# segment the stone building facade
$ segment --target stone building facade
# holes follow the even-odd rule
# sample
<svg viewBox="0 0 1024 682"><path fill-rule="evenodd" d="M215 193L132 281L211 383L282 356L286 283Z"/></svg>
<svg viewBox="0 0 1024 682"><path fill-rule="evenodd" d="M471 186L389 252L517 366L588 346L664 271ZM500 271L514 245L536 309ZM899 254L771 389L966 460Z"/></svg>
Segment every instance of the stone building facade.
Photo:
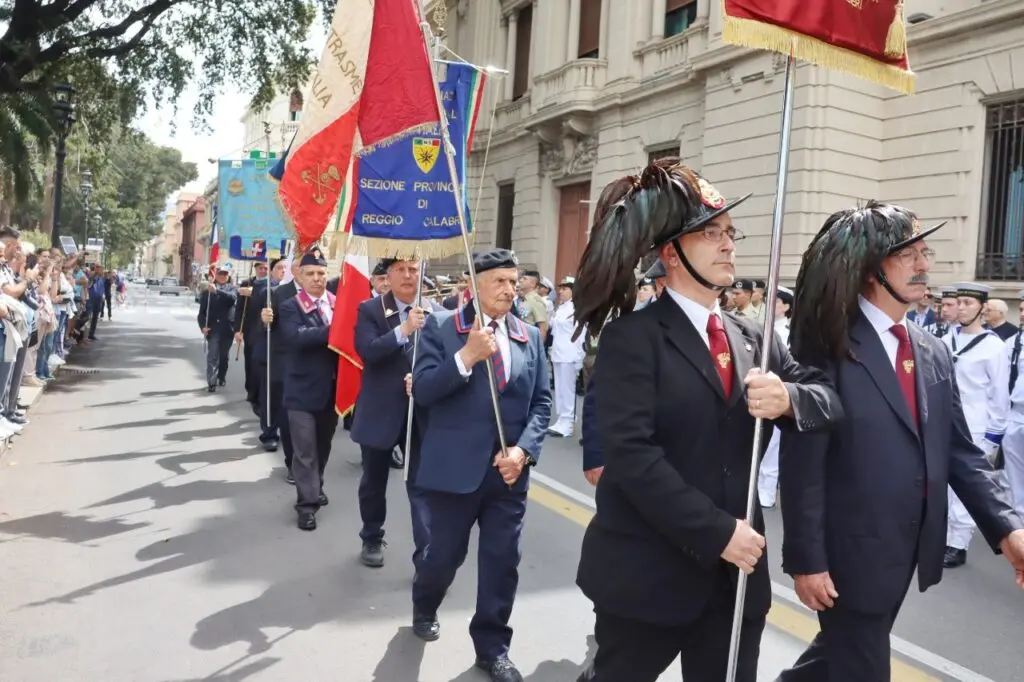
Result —
<svg viewBox="0 0 1024 682"><path fill-rule="evenodd" d="M514 248L523 262L554 278L573 273L586 242L593 202L605 184L661 155L676 154L701 171L727 196L751 192L755 195L733 213L736 224L748 237L738 248L740 275L766 275L780 131L784 60L775 54L737 48L721 42L721 3L710 0L448 0L445 45L469 62L505 67L510 74L489 84L477 127L469 187L478 232L476 243ZM798 68L782 269L783 282L794 280L802 251L830 212L870 198L901 203L917 211L925 221L949 220L933 243L939 254L932 268L936 284L969 278L994 282L1001 296L1017 295L1024 276L1024 0L916 0L908 5L910 59L918 78L916 95L906 97L851 77L804 64ZM443 0L435 0L426 10L433 14Z"/></svg>

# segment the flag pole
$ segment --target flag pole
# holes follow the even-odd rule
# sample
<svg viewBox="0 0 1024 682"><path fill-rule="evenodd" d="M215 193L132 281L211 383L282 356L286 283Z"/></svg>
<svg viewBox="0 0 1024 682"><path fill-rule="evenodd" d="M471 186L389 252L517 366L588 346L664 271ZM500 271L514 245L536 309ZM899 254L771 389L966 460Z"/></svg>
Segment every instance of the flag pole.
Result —
<svg viewBox="0 0 1024 682"><path fill-rule="evenodd" d="M410 395L408 401L405 444L403 452L403 470L403 482L409 482L410 458L414 412L414 401ZM423 281L426 276L426 261L422 261L421 269L415 299L417 307L422 307L422 301ZM415 330L413 338L413 350L410 362L410 372L414 372L418 349L418 344L420 337L420 330Z"/></svg>
<svg viewBox="0 0 1024 682"><path fill-rule="evenodd" d="M272 392L271 381L271 326L266 324L266 412L264 422L268 427L271 423L271 396ZM271 126L269 122L264 121L264 130L267 147L267 156L268 170L270 166L270 138ZM269 256L267 262L268 267L266 293L266 307L272 308L271 287L271 274L269 270Z"/></svg>
<svg viewBox="0 0 1024 682"><path fill-rule="evenodd" d="M439 116L440 130L447 162L465 256L467 260L470 284L477 323L482 324L483 317L468 231L466 223L465 208L455 160L455 149L451 141L446 111L437 77L432 77L432 84ZM501 448L502 457L508 457L508 452L497 389L495 373L492 362L487 360L486 364L491 401ZM425 45L429 47L432 33L429 23L424 20L420 25ZM420 10L417 1L412 0L418 14Z"/></svg>
<svg viewBox="0 0 1024 682"><path fill-rule="evenodd" d="M785 73L781 132L776 194L774 203L768 280L765 295L766 312L763 330L760 371L767 374L774 337L775 300L777 293L782 241L782 232L791 141L795 68L795 59L792 53L787 57ZM736 682L741 626L744 612L747 574L740 570L738 576L730 643L726 682ZM758 467L764 431L764 420L758 417L755 422L746 504L746 522L753 526L757 489Z"/></svg>

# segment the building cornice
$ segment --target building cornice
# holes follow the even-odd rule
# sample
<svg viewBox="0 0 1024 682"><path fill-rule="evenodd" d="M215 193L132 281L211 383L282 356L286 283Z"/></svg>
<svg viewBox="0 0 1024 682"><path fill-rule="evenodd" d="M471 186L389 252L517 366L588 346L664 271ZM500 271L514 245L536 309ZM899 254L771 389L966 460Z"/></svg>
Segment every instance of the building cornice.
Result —
<svg viewBox="0 0 1024 682"><path fill-rule="evenodd" d="M918 47L924 44L951 38L962 39L965 33L982 30L1003 25L1012 26L1015 19L1024 18L1024 4L1018 0L989 0L967 9L943 16L932 18L908 27L908 42L911 47Z"/></svg>

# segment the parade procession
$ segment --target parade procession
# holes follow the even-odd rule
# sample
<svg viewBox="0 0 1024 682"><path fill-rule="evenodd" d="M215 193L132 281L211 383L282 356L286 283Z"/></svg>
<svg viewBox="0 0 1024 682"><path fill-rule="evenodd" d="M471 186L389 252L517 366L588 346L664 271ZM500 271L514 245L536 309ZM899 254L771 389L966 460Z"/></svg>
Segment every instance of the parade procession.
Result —
<svg viewBox="0 0 1024 682"><path fill-rule="evenodd" d="M679 36L712 24L723 49L763 54L773 89L771 182L715 181L723 166L681 148L609 171L567 209L538 188L535 202L578 226L543 243L559 252L540 261L519 233L524 202L506 204L492 167L515 165L495 122L543 91L520 91L518 60L540 59L523 16L555 18L552 2L497 0L506 64L472 64L439 36L437 25L463 18L486 0L440 2L441 21L419 0L336 0L305 102L294 108L289 137L276 153L269 122L256 135L263 152L209 159L217 184L206 251L194 255L192 289L176 309L126 289L107 336L76 355L22 420L28 429L0 466L0 564L12 569L0 593L0 681L312 680L316 682L1011 682L1024 679L1024 356L1024 288L1013 297L971 269L940 269L937 245L962 239L961 221L928 204L867 195L850 202L820 186L814 209L786 204L825 155L793 130L813 114L816 88L839 77L895 108L916 95L908 31L917 8L901 0L645 2L637 27L685 16ZM568 30L569 53L594 62L609 58L583 49L591 32L604 48L620 29L607 15L611 0L570 0L568 13L603 12ZM571 176L595 149L567 142L527 172ZM31 432L49 417L76 426L85 456L69 450L32 462L60 433ZM1006 235L1024 235L1023 167L1005 213ZM597 126L587 117L529 128L542 141ZM25 469L64 484L59 511ZM25 323L0 300L7 335ZM755 203L769 229L755 233L747 221ZM679 121L690 140L717 134ZM19 278L11 273L2 295L18 299ZM86 497L93 484L111 492L102 502ZM633 144L602 135L601 150ZM738 90L744 79L726 74L722 87ZM487 34L467 42L491 50Z"/></svg>

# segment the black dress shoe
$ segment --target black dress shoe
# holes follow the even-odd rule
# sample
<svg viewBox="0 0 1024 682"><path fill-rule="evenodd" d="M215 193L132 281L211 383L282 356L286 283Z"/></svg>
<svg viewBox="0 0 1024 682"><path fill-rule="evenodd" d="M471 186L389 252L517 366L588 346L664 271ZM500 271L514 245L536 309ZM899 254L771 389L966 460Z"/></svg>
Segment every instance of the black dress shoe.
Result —
<svg viewBox="0 0 1024 682"><path fill-rule="evenodd" d="M215 393L216 391L216 387L213 385L209 385L208 388L208 392L211 393Z"/></svg>
<svg viewBox="0 0 1024 682"><path fill-rule="evenodd" d="M273 440L264 441L263 445L263 449L267 452L275 452L278 450L279 444L277 440Z"/></svg>
<svg viewBox="0 0 1024 682"><path fill-rule="evenodd" d="M964 549L958 549L947 546L944 556L943 563L944 568L952 569L964 565L966 562L966 555L967 551Z"/></svg>
<svg viewBox="0 0 1024 682"><path fill-rule="evenodd" d="M295 480L291 472L289 471L286 475L285 482L291 485L295 485Z"/></svg>
<svg viewBox="0 0 1024 682"><path fill-rule="evenodd" d="M316 529L317 525L314 513L299 513L297 524L298 528L305 531L312 531Z"/></svg>
<svg viewBox="0 0 1024 682"><path fill-rule="evenodd" d="M329 505L329 498L322 491L318 498L318 503L321 507Z"/></svg>
<svg viewBox="0 0 1024 682"><path fill-rule="evenodd" d="M226 381L225 379L221 379L218 381L218 385L221 387L225 387L226 385Z"/></svg>
<svg viewBox="0 0 1024 682"><path fill-rule="evenodd" d="M373 568L381 568L384 564L384 558L383 551L384 543L381 539L376 541L364 541L360 556L360 560L363 565Z"/></svg>
<svg viewBox="0 0 1024 682"><path fill-rule="evenodd" d="M439 639L440 633L440 627L436 615L430 616L414 612L412 625L414 634L422 640L430 642Z"/></svg>
<svg viewBox="0 0 1024 682"><path fill-rule="evenodd" d="M476 666L489 674L493 682L523 682L523 678L513 663L506 656L492 661L476 660Z"/></svg>

